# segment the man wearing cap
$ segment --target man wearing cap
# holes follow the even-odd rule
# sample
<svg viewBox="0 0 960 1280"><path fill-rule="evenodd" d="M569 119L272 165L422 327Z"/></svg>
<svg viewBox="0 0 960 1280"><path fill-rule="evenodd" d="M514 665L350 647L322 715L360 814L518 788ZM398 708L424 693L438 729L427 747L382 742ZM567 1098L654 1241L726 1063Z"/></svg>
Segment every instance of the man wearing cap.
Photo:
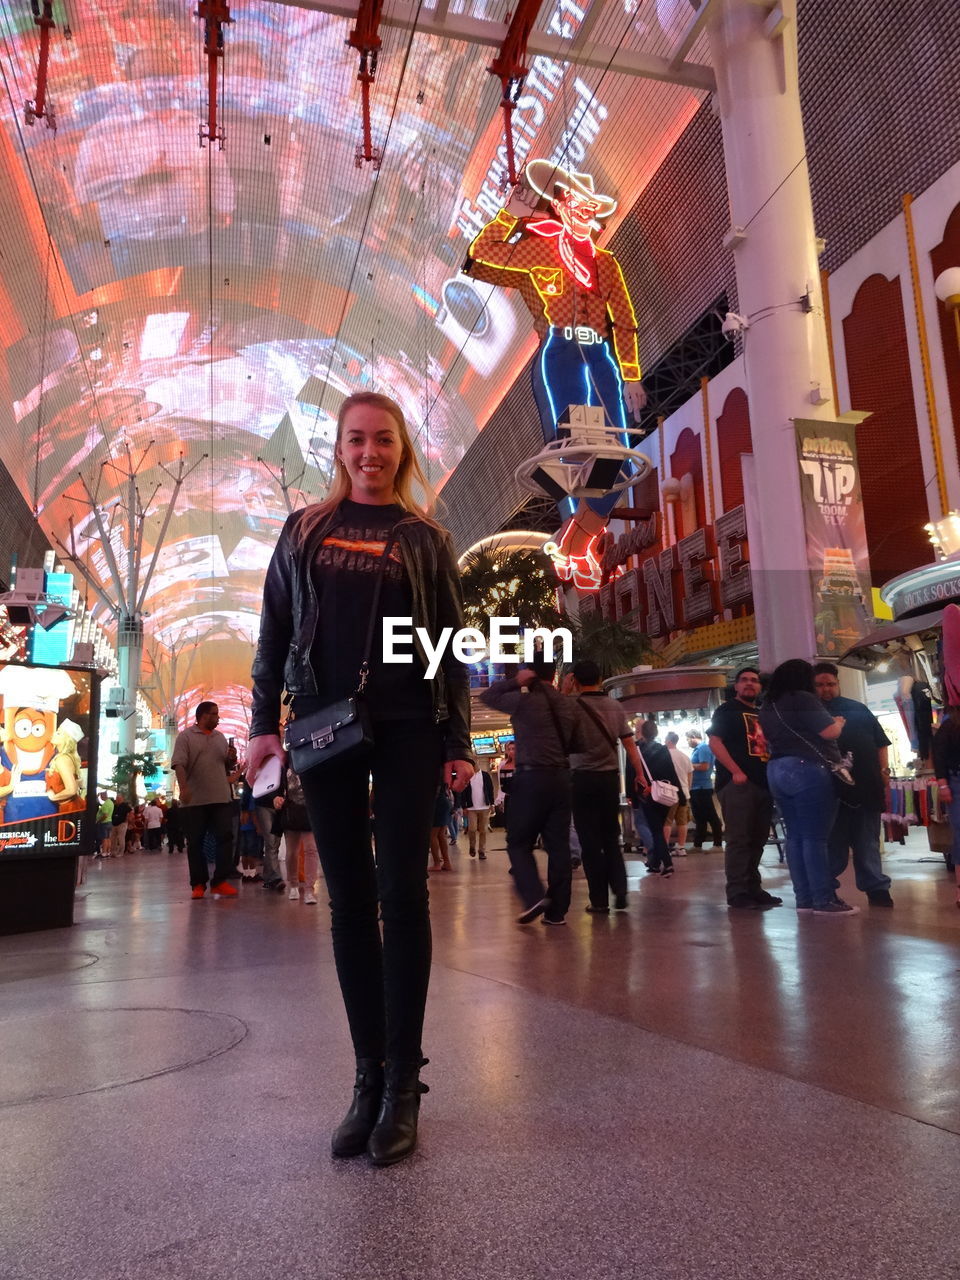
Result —
<svg viewBox="0 0 960 1280"><path fill-rule="evenodd" d="M602 406L610 425L626 432L629 416L638 417L647 400L640 384L636 316L619 264L613 254L596 246L592 236L601 229L599 219L607 217L618 207L615 199L595 191L591 175L578 173L541 159L528 163L525 178L537 202L547 202L556 217L529 211L529 193L518 191L471 243L465 271L477 280L517 289L531 314L542 345L533 365L533 388L546 441L557 438L558 421L570 405L587 404Z"/></svg>

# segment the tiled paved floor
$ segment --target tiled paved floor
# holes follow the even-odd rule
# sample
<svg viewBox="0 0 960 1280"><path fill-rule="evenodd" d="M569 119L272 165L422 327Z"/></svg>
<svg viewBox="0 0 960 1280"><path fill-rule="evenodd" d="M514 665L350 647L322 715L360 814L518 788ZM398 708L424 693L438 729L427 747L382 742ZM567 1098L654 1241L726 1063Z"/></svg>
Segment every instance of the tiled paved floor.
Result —
<svg viewBox="0 0 960 1280"><path fill-rule="evenodd" d="M483 865L460 853L455 874L431 877L436 957L425 1046L430 1057L419 1153L391 1171L328 1159L328 1135L348 1098L351 1059L332 967L326 912L244 886L239 902L189 901L183 859L138 856L90 870L73 930L0 938L0 1277L101 1279L225 1277L506 1277L955 1277L955 1183L960 1162L960 918L946 873L917 840L889 856L897 908L844 921L798 918L789 907L731 919L723 905L719 855L688 855L671 881L633 882L628 915L586 917L581 880L567 930L517 929L500 836ZM767 885L775 891L789 883L770 849Z"/></svg>

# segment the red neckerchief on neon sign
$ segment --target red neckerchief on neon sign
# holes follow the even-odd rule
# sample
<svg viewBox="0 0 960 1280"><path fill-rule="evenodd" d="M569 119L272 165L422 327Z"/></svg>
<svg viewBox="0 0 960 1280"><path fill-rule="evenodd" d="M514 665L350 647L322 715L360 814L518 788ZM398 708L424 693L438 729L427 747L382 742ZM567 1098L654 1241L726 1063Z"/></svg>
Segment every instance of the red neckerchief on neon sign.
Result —
<svg viewBox="0 0 960 1280"><path fill-rule="evenodd" d="M543 237L558 237L558 248L564 264L580 283L589 288L594 288L596 280L595 263L595 246L589 237L578 239L570 235L563 223L557 220L547 218L526 223L526 229Z"/></svg>

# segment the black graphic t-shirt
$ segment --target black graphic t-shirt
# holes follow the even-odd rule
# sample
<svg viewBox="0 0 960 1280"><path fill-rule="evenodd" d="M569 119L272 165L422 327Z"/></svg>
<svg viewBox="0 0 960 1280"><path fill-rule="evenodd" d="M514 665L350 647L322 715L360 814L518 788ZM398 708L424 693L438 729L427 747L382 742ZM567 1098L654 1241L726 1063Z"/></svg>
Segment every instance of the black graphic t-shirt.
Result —
<svg viewBox="0 0 960 1280"><path fill-rule="evenodd" d="M310 569L319 604L319 619L311 660L322 701L345 699L356 689L381 558L390 530L408 514L400 505L367 505L344 499ZM413 593L406 575L399 546L395 543L388 555L372 645L367 697L373 720L427 718L432 714L431 688L414 649L412 664L383 664L382 617L387 616L411 617Z"/></svg>
<svg viewBox="0 0 960 1280"><path fill-rule="evenodd" d="M769 755L766 741L760 725L758 709L735 699L722 704L714 713L707 735L719 738L738 767L756 785L766 788L766 763ZM718 792L731 781L731 774L718 760L716 766L716 788Z"/></svg>

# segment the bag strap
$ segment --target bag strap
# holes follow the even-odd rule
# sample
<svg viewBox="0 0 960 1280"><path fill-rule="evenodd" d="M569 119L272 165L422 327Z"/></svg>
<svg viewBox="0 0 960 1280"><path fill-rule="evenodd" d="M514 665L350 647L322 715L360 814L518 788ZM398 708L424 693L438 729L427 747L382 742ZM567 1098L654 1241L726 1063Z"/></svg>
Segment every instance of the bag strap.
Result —
<svg viewBox="0 0 960 1280"><path fill-rule="evenodd" d="M837 762L832 761L817 748L815 744L811 743L790 725L785 721L776 702L772 703L773 708L781 722L796 737L815 752L831 771L834 771L838 766Z"/></svg>
<svg viewBox="0 0 960 1280"><path fill-rule="evenodd" d="M370 664L375 626L378 619L379 606L388 558L396 539L397 522L388 533L382 554L379 558L376 580L362 659L358 675L358 685L355 692L356 696L363 696L369 676Z"/></svg>
<svg viewBox="0 0 960 1280"><path fill-rule="evenodd" d="M616 752L617 746L617 740L595 710L589 704L582 695L578 700L578 705L584 710L597 726L608 742L612 749Z"/></svg>
<svg viewBox="0 0 960 1280"><path fill-rule="evenodd" d="M642 748L638 746L638 754L645 773L646 773L648 781L651 787L654 781L648 765L647 765Z"/></svg>

